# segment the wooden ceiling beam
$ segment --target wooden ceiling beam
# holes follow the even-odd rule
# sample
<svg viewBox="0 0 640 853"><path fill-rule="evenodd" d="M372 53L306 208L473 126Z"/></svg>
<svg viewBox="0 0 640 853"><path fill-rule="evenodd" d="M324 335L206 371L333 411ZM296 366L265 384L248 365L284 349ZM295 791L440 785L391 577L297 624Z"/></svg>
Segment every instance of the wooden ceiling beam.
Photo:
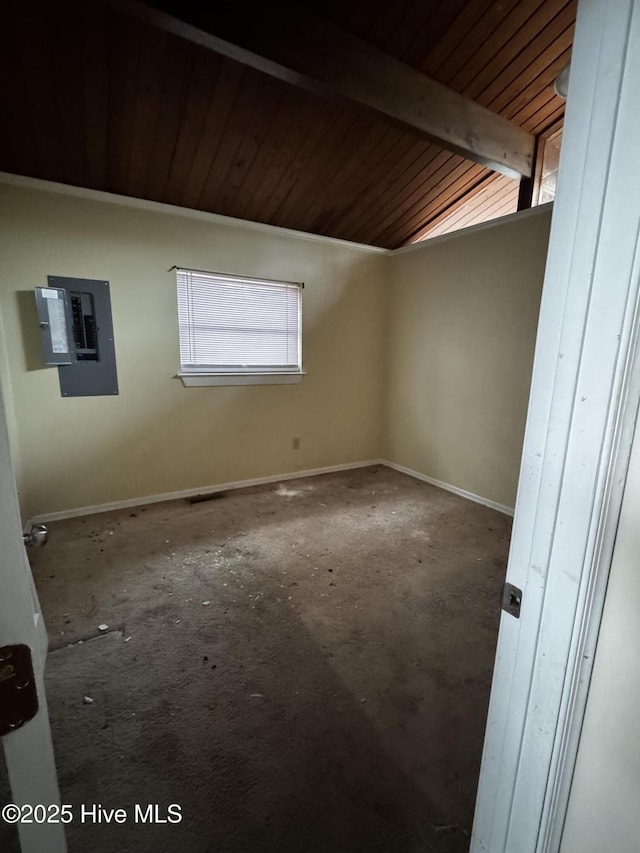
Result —
<svg viewBox="0 0 640 853"><path fill-rule="evenodd" d="M287 82L322 95L352 101L374 110L404 127L417 131L439 146L513 178L531 175L535 139L530 133L374 46L297 6L284 6L280 3L224 2L205 4L175 0L105 0L109 5L144 22Z"/></svg>

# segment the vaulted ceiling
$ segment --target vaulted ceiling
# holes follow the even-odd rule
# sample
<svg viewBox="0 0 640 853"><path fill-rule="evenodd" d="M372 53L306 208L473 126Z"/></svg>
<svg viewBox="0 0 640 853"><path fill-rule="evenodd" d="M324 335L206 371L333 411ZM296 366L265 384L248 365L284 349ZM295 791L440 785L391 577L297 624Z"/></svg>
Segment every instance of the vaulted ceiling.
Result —
<svg viewBox="0 0 640 853"><path fill-rule="evenodd" d="M159 4L80 2L69 0L5 0L2 9L3 50L0 54L0 170L173 204L394 249L442 227L473 192L496 214L514 209L519 182L433 142L433 137L354 98L332 98L322 89L298 85L295 75L275 76L236 58L234 51L218 51L198 35L200 25L179 32L135 13ZM554 94L553 81L571 57L576 0L314 0L300 5L344 35L396 59L537 137L563 119L564 102ZM210 33L217 27L213 11L205 29ZM323 61L331 71L331 53Z"/></svg>

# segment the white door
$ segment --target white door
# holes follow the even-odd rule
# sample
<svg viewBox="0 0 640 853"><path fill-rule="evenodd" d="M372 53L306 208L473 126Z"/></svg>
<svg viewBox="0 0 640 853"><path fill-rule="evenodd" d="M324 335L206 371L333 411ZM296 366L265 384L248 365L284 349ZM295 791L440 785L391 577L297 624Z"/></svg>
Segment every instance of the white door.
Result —
<svg viewBox="0 0 640 853"><path fill-rule="evenodd" d="M14 474L10 455L4 399L0 383L0 556L0 648L24 644L30 648L39 704L37 714L20 728L2 737L2 741L11 790L12 802L19 806L41 804L46 806L59 805L59 793L44 685L44 671L47 648L47 636L23 542L22 528ZM66 847L63 823L41 823L42 815L39 811L32 821L17 823L23 853L65 853ZM11 658L5 655L1 665L11 678ZM46 817L55 818L52 808ZM12 817L10 810L5 816L10 821ZM28 810L23 816L29 818Z"/></svg>
<svg viewBox="0 0 640 853"><path fill-rule="evenodd" d="M538 332L531 391L507 579L523 591L520 618L502 614L472 840L472 853L554 853L558 850L614 543L640 396L640 116L638 101L640 74L640 0L579 0L564 133Z"/></svg>

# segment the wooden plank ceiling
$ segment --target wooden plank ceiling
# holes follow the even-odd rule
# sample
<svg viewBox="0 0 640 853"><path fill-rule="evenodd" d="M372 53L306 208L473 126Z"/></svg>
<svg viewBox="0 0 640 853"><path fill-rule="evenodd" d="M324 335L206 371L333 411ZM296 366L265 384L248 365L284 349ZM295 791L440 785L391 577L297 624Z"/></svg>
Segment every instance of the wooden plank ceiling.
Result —
<svg viewBox="0 0 640 853"><path fill-rule="evenodd" d="M341 103L307 92L136 20L97 2L5 0L2 12L4 43L0 58L0 169L8 172L173 204L393 249L441 230L447 220L469 222L462 213L473 193L482 193L483 204L504 211L513 208L518 183L426 141L419 133L398 126L353 103ZM538 136L564 116L564 102L553 93L553 80L570 59L577 0L316 0L308 4L316 13Z"/></svg>

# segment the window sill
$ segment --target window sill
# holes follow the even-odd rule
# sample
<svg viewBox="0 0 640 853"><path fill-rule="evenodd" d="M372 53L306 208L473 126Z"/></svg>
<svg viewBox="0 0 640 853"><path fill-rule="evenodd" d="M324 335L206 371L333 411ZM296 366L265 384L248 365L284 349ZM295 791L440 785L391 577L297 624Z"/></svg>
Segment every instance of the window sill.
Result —
<svg viewBox="0 0 640 853"><path fill-rule="evenodd" d="M296 384L301 382L304 372L295 373L221 374L194 373L184 374L177 374L185 387L226 386L264 385L275 384Z"/></svg>

